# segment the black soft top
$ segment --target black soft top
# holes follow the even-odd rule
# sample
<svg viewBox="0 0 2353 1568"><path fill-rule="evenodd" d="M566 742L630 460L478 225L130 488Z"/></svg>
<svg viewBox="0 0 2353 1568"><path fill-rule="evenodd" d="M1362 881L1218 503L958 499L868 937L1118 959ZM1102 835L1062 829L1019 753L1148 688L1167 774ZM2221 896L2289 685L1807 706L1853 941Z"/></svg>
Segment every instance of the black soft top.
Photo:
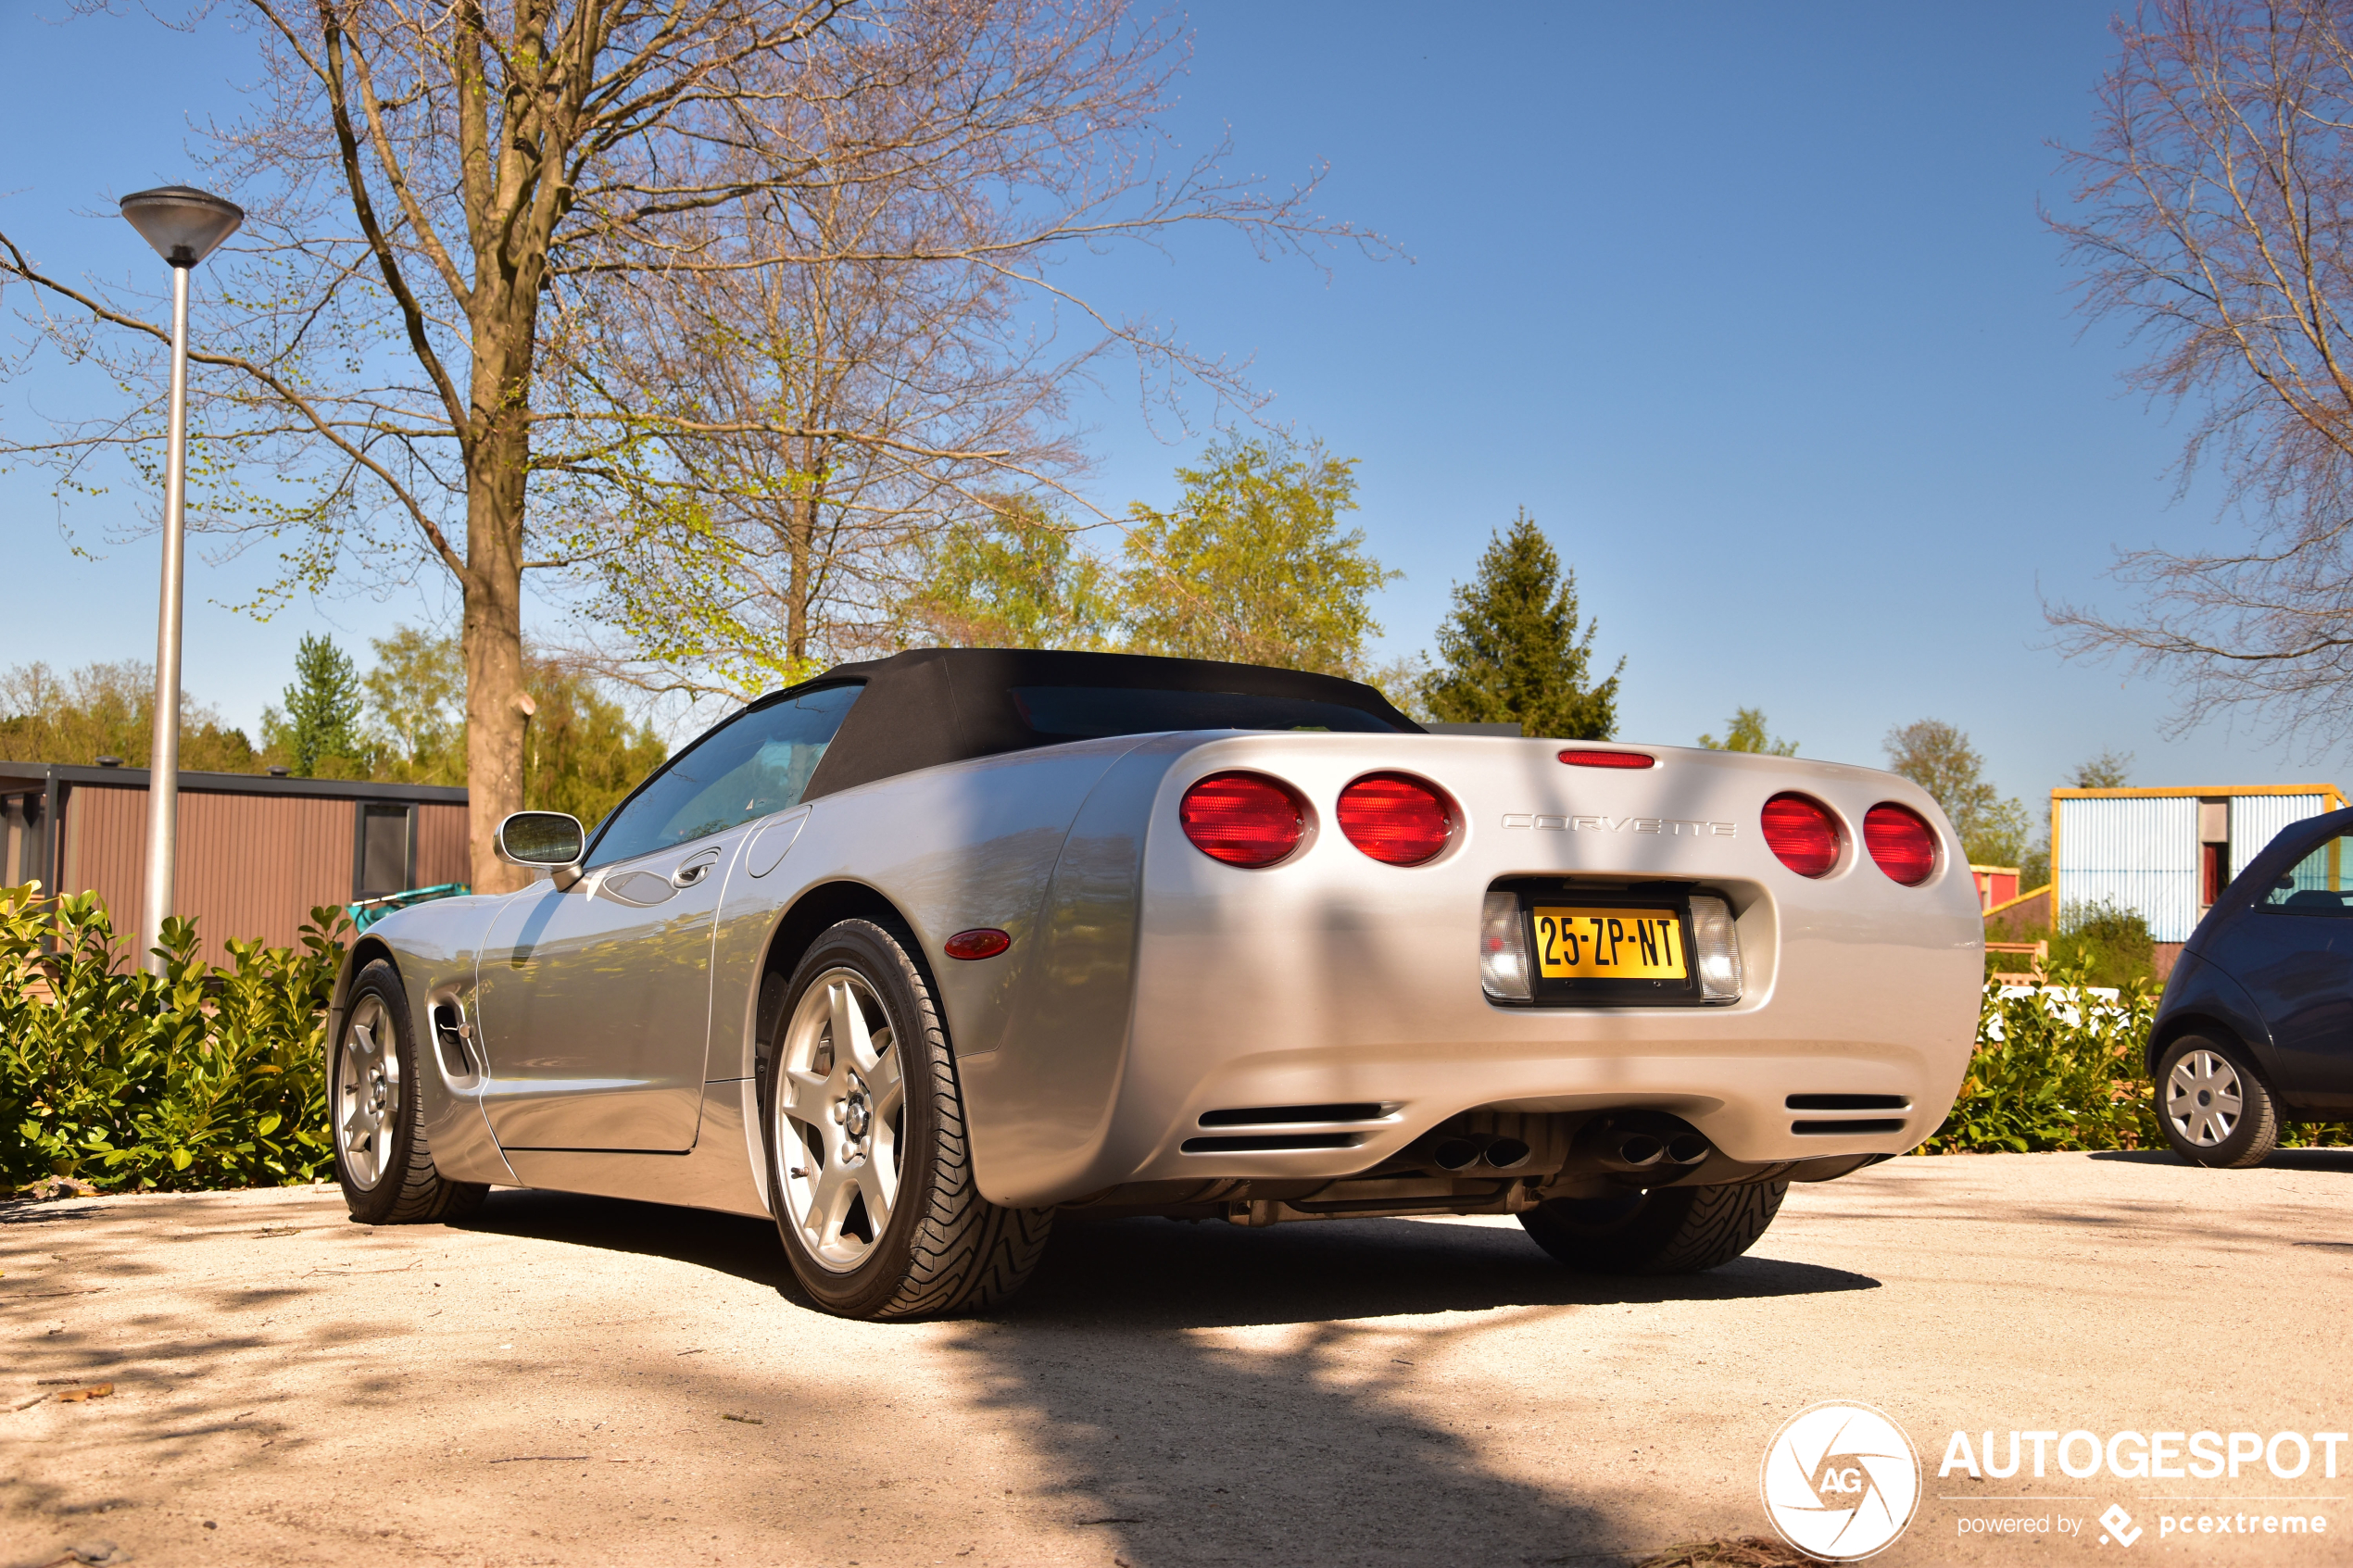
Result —
<svg viewBox="0 0 2353 1568"><path fill-rule="evenodd" d="M1332 710L1317 727L1419 733L1421 728L1369 685L1332 676L1243 664L1124 654L1022 649L917 649L875 660L842 664L761 702L779 701L823 687L851 684L865 685L809 782L807 799L920 769L1108 734L1144 733L1156 729L1301 727L1298 723L1253 721L1281 703L1313 704ZM1086 699L1088 690L1232 696L1234 703L1190 703L1166 697L1130 702L1130 721L1105 721Z"/></svg>

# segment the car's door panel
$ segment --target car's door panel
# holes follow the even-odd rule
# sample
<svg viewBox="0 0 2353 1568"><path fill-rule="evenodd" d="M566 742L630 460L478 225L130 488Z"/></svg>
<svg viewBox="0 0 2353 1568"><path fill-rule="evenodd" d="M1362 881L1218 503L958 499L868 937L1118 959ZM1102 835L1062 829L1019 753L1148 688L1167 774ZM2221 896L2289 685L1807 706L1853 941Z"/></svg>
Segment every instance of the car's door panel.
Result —
<svg viewBox="0 0 2353 1568"><path fill-rule="evenodd" d="M713 921L726 869L747 834L739 830L609 867L567 891L547 882L516 896L498 915L484 950L477 1003L486 1034L489 1074L482 1098L491 1125L504 1148L677 1151L692 1147L699 1116L710 1013L710 955Z"/></svg>
<svg viewBox="0 0 2353 1568"><path fill-rule="evenodd" d="M504 1148L677 1152L693 1147L700 1113L711 1003L711 953L715 917L730 874L763 822L795 809L861 685L829 685L751 706L704 735L664 766L608 817L583 859L589 874L567 890L547 882L516 896L495 920L481 959L479 995L489 1069L482 1101L490 1124ZM761 855L778 857L790 837L776 837Z"/></svg>
<svg viewBox="0 0 2353 1568"><path fill-rule="evenodd" d="M2353 1108L2353 840L2331 835L2321 840L2274 877L2249 907L2208 940L2205 956L2249 992L2268 1024L2282 1082L2276 1087L2297 1106L2318 1109Z"/></svg>

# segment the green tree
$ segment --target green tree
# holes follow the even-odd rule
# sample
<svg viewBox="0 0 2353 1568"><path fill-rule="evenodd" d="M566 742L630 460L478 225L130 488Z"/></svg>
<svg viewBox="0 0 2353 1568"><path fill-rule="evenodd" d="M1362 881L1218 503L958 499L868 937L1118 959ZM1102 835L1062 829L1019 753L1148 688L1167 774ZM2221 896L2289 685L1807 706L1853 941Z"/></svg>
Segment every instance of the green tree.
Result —
<svg viewBox="0 0 2353 1568"><path fill-rule="evenodd" d="M2109 789L2125 787L2134 758L2133 752L2118 753L2111 747L2076 766L2070 776L2070 787L2082 789Z"/></svg>
<svg viewBox="0 0 2353 1568"><path fill-rule="evenodd" d="M0 674L0 759L89 766L100 756L120 757L128 767L145 767L150 759L154 677L152 666L136 660L92 663L61 675L41 661L18 666ZM223 725L219 713L182 693L180 763L183 771L243 772L257 771L256 751L245 732Z"/></svg>
<svg viewBox="0 0 2353 1568"><path fill-rule="evenodd" d="M1437 633L1442 665L1425 679L1424 694L1434 718L1450 722L1519 721L1525 734L1564 739L1609 739L1615 732L1623 658L1605 680L1592 682L1597 619L1580 625L1574 571L1566 570L1534 520L1521 508L1508 529L1492 535L1473 583L1453 587L1454 608Z"/></svg>
<svg viewBox="0 0 2353 1568"><path fill-rule="evenodd" d="M535 658L526 664L526 688L535 707L526 726L523 809L565 811L592 827L668 757L667 748L645 720L632 726L622 705L600 692L591 678L555 660Z"/></svg>
<svg viewBox="0 0 2353 1568"><path fill-rule="evenodd" d="M1924 720L1891 730L1884 744L1891 770L1918 784L1937 800L1961 839L1965 855L1971 863L2020 867L2030 849L2032 822L2025 807L2015 798L2005 799L1983 775L1984 761L1963 731L1941 721Z"/></svg>
<svg viewBox="0 0 2353 1568"><path fill-rule="evenodd" d="M902 607L906 635L945 646L1097 649L1106 646L1118 611L1113 582L1102 562L1076 546L1071 527L1048 514L1029 496L998 497L986 521L958 521L924 547L923 585Z"/></svg>
<svg viewBox="0 0 2353 1568"><path fill-rule="evenodd" d="M1227 436L1212 445L1199 467L1176 470L1184 495L1171 512L1135 503L1120 584L1126 641L1138 652L1246 662L1344 674L1363 667L1365 641L1381 631L1370 610L1370 596L1397 576L1366 552L1362 529L1340 532L1340 516L1355 508L1354 460L1332 458L1318 443Z"/></svg>
<svg viewBox="0 0 2353 1568"><path fill-rule="evenodd" d="M371 641L376 662L363 680L378 776L394 782L461 785L465 781L464 669L461 648L456 637L440 637L402 625L388 637Z"/></svg>
<svg viewBox="0 0 2353 1568"><path fill-rule="evenodd" d="M1769 737L1766 718L1761 709L1740 708L1729 721L1725 737L1720 741L1712 735L1703 734L1699 739L1700 746L1710 749L1792 758L1797 754L1797 742Z"/></svg>
<svg viewBox="0 0 2353 1568"><path fill-rule="evenodd" d="M364 692L354 663L328 636L305 634L298 643L295 682L283 691L283 709L265 709L262 725L268 748L281 755L293 775L299 777L368 777L372 769L359 726L364 708Z"/></svg>

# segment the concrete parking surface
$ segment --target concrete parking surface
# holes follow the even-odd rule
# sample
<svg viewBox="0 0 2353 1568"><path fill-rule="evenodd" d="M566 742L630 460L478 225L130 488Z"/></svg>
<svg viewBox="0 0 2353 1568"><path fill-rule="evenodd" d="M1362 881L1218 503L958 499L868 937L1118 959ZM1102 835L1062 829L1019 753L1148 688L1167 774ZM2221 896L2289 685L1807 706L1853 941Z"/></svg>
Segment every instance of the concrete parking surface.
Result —
<svg viewBox="0 0 2353 1568"><path fill-rule="evenodd" d="M1829 1186L1799 1187L1753 1255L1708 1275L1649 1283L1583 1279L1558 1269L1508 1222L1374 1220L1244 1229L1147 1220L1065 1229L1028 1294L984 1321L877 1326L821 1317L786 1295L775 1237L764 1223L623 1202L502 1191L463 1226L369 1229L348 1223L333 1188L77 1200L0 1209L0 1408L106 1381L111 1395L0 1412L0 1562L53 1562L70 1548L157 1564L302 1562L930 1564L1510 1564L1622 1562L1691 1537L1765 1533L1757 1466L1779 1424L1817 1399L1863 1399L1893 1414L1923 1452L1924 1501L1886 1562L2039 1562L2101 1550L2096 1514L2118 1502L2136 1518L2132 1560L2319 1563L2353 1556L2353 1480L2272 1477L2258 1463L2220 1483L1937 1476L1952 1430L2345 1431L2350 1423L2353 1151L2294 1151L2252 1173L2199 1172L2154 1155L1904 1159ZM2192 1514L2289 1509L2325 1516L2325 1537L2197 1536ZM2048 1533L1964 1535L1964 1519L2048 1521Z"/></svg>

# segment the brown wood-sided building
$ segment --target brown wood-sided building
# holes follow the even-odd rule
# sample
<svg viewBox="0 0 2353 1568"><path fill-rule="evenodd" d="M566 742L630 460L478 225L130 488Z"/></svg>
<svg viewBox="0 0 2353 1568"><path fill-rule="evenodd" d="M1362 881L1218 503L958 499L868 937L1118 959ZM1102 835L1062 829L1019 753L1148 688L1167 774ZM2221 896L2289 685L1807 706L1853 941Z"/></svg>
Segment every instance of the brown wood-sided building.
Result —
<svg viewBox="0 0 2353 1568"><path fill-rule="evenodd" d="M469 879L466 791L460 788L182 771L179 776L175 915L197 920L200 957L225 964L227 938L259 939L272 947L293 946L311 908ZM133 940L144 907L148 771L138 768L0 762L0 886L39 880L46 891L99 893L125 943Z"/></svg>

